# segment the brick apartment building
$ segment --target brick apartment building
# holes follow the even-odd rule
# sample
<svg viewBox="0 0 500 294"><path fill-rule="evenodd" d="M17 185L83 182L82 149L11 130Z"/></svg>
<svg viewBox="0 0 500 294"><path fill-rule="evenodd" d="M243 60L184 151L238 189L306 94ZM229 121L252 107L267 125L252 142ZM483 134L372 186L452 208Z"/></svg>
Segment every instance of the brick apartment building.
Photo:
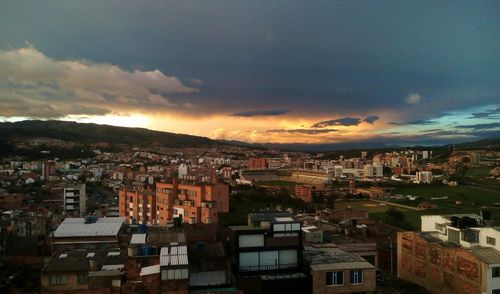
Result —
<svg viewBox="0 0 500 294"><path fill-rule="evenodd" d="M266 158L251 158L249 159L248 160L248 169L251 170L260 170L267 169L268 167L268 162Z"/></svg>
<svg viewBox="0 0 500 294"><path fill-rule="evenodd" d="M313 194L319 197L324 198L329 194L330 190L324 187L309 185L305 184L303 185L296 185L295 188L295 196L307 203L308 203L312 202L313 198Z"/></svg>
<svg viewBox="0 0 500 294"><path fill-rule="evenodd" d="M119 215L126 218L126 223L131 224L131 223L144 224L151 224L158 223L157 220L158 220L156 206L156 196L154 191L148 190L140 190L124 188L124 189L119 190Z"/></svg>
<svg viewBox="0 0 500 294"><path fill-rule="evenodd" d="M152 224L165 224L175 218L179 218L185 223L195 224L198 223L217 223L217 216L219 212L229 212L229 188L227 184L221 183L194 183L186 181L179 183L175 180L171 183L156 183L156 191L143 190L139 191L135 190L123 189L119 190L119 215L125 217L127 223Z"/></svg>
<svg viewBox="0 0 500 294"><path fill-rule="evenodd" d="M183 222L192 224L199 223L217 223L217 216L219 212L229 212L229 188L227 184L223 183L199 183L197 184L185 182L178 183L175 179L172 183L157 183L156 187L157 205L157 212L159 223L163 223L176 217L181 218Z"/></svg>

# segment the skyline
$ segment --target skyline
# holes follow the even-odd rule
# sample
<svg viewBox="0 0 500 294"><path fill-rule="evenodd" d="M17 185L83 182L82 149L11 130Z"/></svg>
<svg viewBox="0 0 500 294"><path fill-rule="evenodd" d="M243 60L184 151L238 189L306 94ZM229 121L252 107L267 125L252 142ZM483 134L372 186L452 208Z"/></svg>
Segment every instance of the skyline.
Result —
<svg viewBox="0 0 500 294"><path fill-rule="evenodd" d="M302 2L195 2L187 1L151 2L149 6L128 1L102 3L95 1L65 3L51 2L21 4L14 1L4 1L0 14L0 120L15 121L29 118L69 120L145 128L222 139L261 143L328 143L383 139L389 142L442 143L465 141L500 136L500 52L500 4L496 1L402 2L394 1L365 2L327 1L312 7Z"/></svg>

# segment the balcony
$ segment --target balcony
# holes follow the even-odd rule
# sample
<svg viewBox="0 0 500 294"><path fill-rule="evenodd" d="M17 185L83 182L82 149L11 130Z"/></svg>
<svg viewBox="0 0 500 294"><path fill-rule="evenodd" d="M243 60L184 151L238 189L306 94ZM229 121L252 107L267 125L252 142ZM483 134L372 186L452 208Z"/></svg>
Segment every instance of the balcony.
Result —
<svg viewBox="0 0 500 294"><path fill-rule="evenodd" d="M216 202L214 201L202 201L201 203L201 207L204 208L215 208L215 206Z"/></svg>
<svg viewBox="0 0 500 294"><path fill-rule="evenodd" d="M248 266L240 266L239 270L241 271L239 272L248 272L267 271L275 270L292 269L297 268L298 264L296 263L293 263L289 264L269 265Z"/></svg>

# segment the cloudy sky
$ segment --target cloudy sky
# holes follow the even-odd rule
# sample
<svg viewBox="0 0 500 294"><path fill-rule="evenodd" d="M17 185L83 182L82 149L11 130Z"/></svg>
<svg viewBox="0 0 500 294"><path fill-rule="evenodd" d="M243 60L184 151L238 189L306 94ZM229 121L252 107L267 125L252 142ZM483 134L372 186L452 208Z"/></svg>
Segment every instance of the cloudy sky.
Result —
<svg viewBox="0 0 500 294"><path fill-rule="evenodd" d="M127 1L35 1L1 0L0 5L0 121L15 121L29 118L70 120L139 127L218 138L258 142L278 142L323 143L368 140L384 140L394 142L436 143L472 140L500 136L500 1L314 1Z"/></svg>

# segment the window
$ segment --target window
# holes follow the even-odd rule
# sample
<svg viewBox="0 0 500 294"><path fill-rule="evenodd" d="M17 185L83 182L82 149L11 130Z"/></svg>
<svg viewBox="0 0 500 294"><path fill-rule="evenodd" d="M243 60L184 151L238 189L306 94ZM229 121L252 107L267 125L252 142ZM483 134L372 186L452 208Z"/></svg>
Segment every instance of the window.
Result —
<svg viewBox="0 0 500 294"><path fill-rule="evenodd" d="M85 274L80 274L82 275L78 275L77 278L77 282L79 285L86 284L87 284L87 275Z"/></svg>
<svg viewBox="0 0 500 294"><path fill-rule="evenodd" d="M130 197L130 201L128 202L133 203L133 197Z"/></svg>
<svg viewBox="0 0 500 294"><path fill-rule="evenodd" d="M50 285L63 285L67 284L67 276L65 275L51 275L50 278Z"/></svg>
<svg viewBox="0 0 500 294"><path fill-rule="evenodd" d="M334 272L326 272L326 285L328 286L343 285L343 272L341 271L336 271Z"/></svg>
<svg viewBox="0 0 500 294"><path fill-rule="evenodd" d="M351 270L350 273L350 283L353 284L362 284L363 282L363 274L362 270Z"/></svg>
<svg viewBox="0 0 500 294"><path fill-rule="evenodd" d="M500 267L493 267L492 270L492 276L493 278L500 277Z"/></svg>
<svg viewBox="0 0 500 294"><path fill-rule="evenodd" d="M489 237L487 236L486 240L487 244L495 246L496 244L496 239L491 237Z"/></svg>

